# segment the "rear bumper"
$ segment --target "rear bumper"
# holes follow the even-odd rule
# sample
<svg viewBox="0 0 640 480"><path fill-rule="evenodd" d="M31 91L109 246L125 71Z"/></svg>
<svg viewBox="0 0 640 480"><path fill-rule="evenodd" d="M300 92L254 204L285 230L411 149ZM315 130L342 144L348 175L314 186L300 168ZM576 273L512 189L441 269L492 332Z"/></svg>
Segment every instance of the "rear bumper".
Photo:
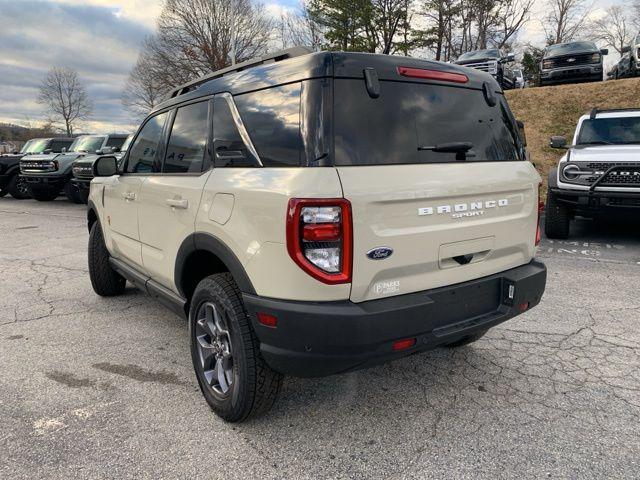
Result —
<svg viewBox="0 0 640 480"><path fill-rule="evenodd" d="M451 286L356 304L349 301L327 302L298 302L264 298L247 294L243 295L254 329L260 341L262 355L273 369L285 374L304 377L324 376L375 365L417 352L428 350L490 328L519 314L519 306L527 302L529 309L539 303L545 289L546 267L541 262L533 261L528 264L491 276ZM399 352L393 350L393 341L414 337L417 341L413 347ZM257 319L258 312L277 316L277 328L271 328L260 324Z"/></svg>
<svg viewBox="0 0 640 480"><path fill-rule="evenodd" d="M624 214L635 212L640 213L640 192L615 192L597 191L591 192L584 190L572 190L552 188L551 191L559 202L570 205L576 213L592 214L603 213L614 213L618 212Z"/></svg>

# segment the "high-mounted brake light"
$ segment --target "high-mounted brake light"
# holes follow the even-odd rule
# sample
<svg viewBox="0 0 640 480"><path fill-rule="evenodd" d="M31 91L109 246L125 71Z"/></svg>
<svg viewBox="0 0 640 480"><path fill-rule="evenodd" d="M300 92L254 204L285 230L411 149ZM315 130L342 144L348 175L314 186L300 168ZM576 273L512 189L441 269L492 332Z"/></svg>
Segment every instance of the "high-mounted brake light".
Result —
<svg viewBox="0 0 640 480"><path fill-rule="evenodd" d="M351 282L352 258L352 225L351 206L349 201L345 199L291 199L288 204L287 219L287 249L290 256L298 266L311 276L326 284L336 284L347 283Z"/></svg>
<svg viewBox="0 0 640 480"><path fill-rule="evenodd" d="M458 83L466 83L470 80L466 75L459 73L455 73L436 70L407 67L397 67L398 74L407 77L435 80Z"/></svg>

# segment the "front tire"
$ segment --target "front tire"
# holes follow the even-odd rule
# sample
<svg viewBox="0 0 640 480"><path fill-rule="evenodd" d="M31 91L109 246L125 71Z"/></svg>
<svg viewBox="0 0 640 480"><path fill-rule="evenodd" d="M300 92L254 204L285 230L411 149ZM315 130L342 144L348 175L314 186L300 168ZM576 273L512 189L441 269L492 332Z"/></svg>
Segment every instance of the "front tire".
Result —
<svg viewBox="0 0 640 480"><path fill-rule="evenodd" d="M73 203L78 204L83 203L78 190L74 184L69 180L64 187L64 192L67 199Z"/></svg>
<svg viewBox="0 0 640 480"><path fill-rule="evenodd" d="M238 287L228 272L207 277L199 283L192 298L189 315L190 337L192 359L199 386L208 404L217 415L229 422L240 422L268 411L274 404L282 384L282 375L272 370L262 358L259 348L259 344L252 327Z"/></svg>
<svg viewBox="0 0 640 480"><path fill-rule="evenodd" d="M91 228L89 237L88 254L88 261L89 273L92 286L96 294L107 297L119 295L124 292L126 284L126 280L110 266L109 261L110 256L105 244L100 223L96 221Z"/></svg>
<svg viewBox="0 0 640 480"><path fill-rule="evenodd" d="M545 212L545 235L551 239L566 239L569 237L570 225L570 219L571 213L568 206L558 201L555 195L550 191L548 191L547 196Z"/></svg>
<svg viewBox="0 0 640 480"><path fill-rule="evenodd" d="M7 189L13 198L20 200L30 198L29 189L25 178L15 174L11 179L8 185Z"/></svg>

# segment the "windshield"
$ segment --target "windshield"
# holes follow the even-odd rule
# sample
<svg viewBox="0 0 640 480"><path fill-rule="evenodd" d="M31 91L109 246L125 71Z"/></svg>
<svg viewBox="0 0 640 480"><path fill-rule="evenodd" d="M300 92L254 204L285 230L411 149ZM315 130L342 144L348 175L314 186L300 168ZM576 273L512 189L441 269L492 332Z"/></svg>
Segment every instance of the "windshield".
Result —
<svg viewBox="0 0 640 480"><path fill-rule="evenodd" d="M44 152L48 145L49 141L48 139L34 139L29 142L28 147L25 144L26 150L22 153L29 154L33 154L40 153Z"/></svg>
<svg viewBox="0 0 640 480"><path fill-rule="evenodd" d="M489 49L487 50L481 50L470 52L465 53L461 55L458 59L458 61L464 61L469 60L489 58L493 58L500 59L501 57L500 51L497 49Z"/></svg>
<svg viewBox="0 0 640 480"><path fill-rule="evenodd" d="M76 139L70 147L69 150L71 152L94 152L100 149L102 145L104 140L104 136L81 136Z"/></svg>
<svg viewBox="0 0 640 480"><path fill-rule="evenodd" d="M131 133L125 140L120 149L121 152L125 152L127 151L132 140L134 135L132 134Z"/></svg>
<svg viewBox="0 0 640 480"><path fill-rule="evenodd" d="M555 56L580 52L584 52L586 53L591 52L598 51L596 45L592 42L574 42L572 43L557 44L548 47L545 51L544 57Z"/></svg>
<svg viewBox="0 0 640 480"><path fill-rule="evenodd" d="M28 149L30 145L33 141L34 140L28 140L23 146L19 152L24 154L28 152Z"/></svg>
<svg viewBox="0 0 640 480"><path fill-rule="evenodd" d="M592 119L588 119L583 121L576 143L578 145L627 144L631 144L640 143L640 116L638 117L600 118Z"/></svg>
<svg viewBox="0 0 640 480"><path fill-rule="evenodd" d="M481 90L435 85L389 81L380 81L380 98L373 99L368 95L364 82L357 80L339 79L334 81L334 125L335 164L340 166L353 165L382 165L455 162L460 157L468 162L491 161L512 161L521 159L521 147L515 122L502 95L496 95L497 104L491 108L487 103Z"/></svg>

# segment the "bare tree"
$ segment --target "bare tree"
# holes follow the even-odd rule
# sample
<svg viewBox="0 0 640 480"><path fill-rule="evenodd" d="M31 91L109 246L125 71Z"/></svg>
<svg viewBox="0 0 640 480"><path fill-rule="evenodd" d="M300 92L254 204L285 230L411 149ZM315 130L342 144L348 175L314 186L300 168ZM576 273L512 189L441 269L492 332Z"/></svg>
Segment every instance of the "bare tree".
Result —
<svg viewBox="0 0 640 480"><path fill-rule="evenodd" d="M606 44L614 47L620 55L624 47L629 45L632 33L630 24L628 24L627 13L623 7L618 5L614 5L606 9L604 16L593 22L592 33L593 40L600 40Z"/></svg>
<svg viewBox="0 0 640 480"><path fill-rule="evenodd" d="M489 35L491 39L491 43L498 48L505 48L514 41L517 35L530 19L530 14L535 0L508 0L500 3L494 19L494 24Z"/></svg>
<svg viewBox="0 0 640 480"><path fill-rule="evenodd" d="M121 98L122 103L125 108L137 116L143 117L159 103L161 102L168 92L171 86L162 84L160 80L163 76L158 76L159 72L154 64L154 60L147 50L146 45L155 40L151 37L145 40L145 46L136 63L130 73Z"/></svg>
<svg viewBox="0 0 640 480"><path fill-rule="evenodd" d="M37 99L38 103L45 104L52 121L63 123L67 135L72 135L77 121L88 118L92 110L92 105L85 88L82 84L76 71L67 67L52 67L41 84Z"/></svg>
<svg viewBox="0 0 640 480"><path fill-rule="evenodd" d="M296 46L308 46L316 50L320 49L324 40L322 26L313 20L309 12L308 1L301 4L301 13L287 11L280 16L277 27L277 34L282 48L286 48Z"/></svg>
<svg viewBox="0 0 640 480"><path fill-rule="evenodd" d="M588 26L588 17L592 10L591 6L586 3L587 0L548 0L547 8L548 12L542 23L547 39L547 44L553 44L571 41Z"/></svg>

